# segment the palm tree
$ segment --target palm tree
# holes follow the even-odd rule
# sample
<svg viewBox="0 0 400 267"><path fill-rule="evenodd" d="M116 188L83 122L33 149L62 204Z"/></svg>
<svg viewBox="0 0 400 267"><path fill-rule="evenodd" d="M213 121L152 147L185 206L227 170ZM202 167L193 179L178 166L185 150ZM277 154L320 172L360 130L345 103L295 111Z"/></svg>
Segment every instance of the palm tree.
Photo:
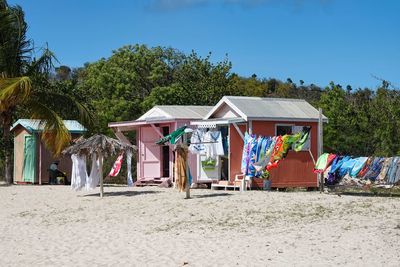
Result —
<svg viewBox="0 0 400 267"><path fill-rule="evenodd" d="M64 148L70 143L70 135L64 124L62 119L57 111L51 107L63 106L67 106L74 110L78 110L80 119L84 124L93 121L89 111L81 104L76 101L70 96L42 89L50 84L49 75L53 67L52 61L56 59L53 54L47 47L41 50L41 55L37 58L32 57L35 51L32 40L26 38L27 29L27 24L24 19L24 12L20 6L9 6L6 0L0 0L0 123L2 130L2 138L4 153L4 163L5 167L4 177L7 184L12 182L11 158L12 154L12 143L10 133L10 128L14 119L17 109L23 110L33 118L42 120L44 127L42 138L47 146L55 155L59 155Z"/></svg>

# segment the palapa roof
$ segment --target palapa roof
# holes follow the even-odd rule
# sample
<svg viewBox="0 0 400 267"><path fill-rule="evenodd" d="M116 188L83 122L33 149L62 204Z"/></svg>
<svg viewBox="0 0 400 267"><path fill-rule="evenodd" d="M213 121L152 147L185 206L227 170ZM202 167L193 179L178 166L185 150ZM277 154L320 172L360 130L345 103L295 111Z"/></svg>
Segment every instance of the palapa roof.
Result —
<svg viewBox="0 0 400 267"><path fill-rule="evenodd" d="M45 126L45 122L38 119L18 119L13 125L10 130L12 131L19 125L23 127L31 133L34 132L38 132L43 131L43 130ZM77 121L75 120L63 120L64 123L66 127L70 133L83 133L87 131L85 127Z"/></svg>
<svg viewBox="0 0 400 267"><path fill-rule="evenodd" d="M227 106L235 112L238 118L242 118L247 121L250 120L263 120L286 121L318 121L319 115L319 111L306 101L302 99L269 98L234 96L224 96L210 112L206 115L204 119L215 118L216 113L223 108ZM327 117L323 116L323 121L327 122Z"/></svg>
<svg viewBox="0 0 400 267"><path fill-rule="evenodd" d="M132 145L125 144L117 140L101 134L97 134L87 139L83 139L83 138L73 145L67 148L63 152L63 154L84 154L89 155L101 151L104 156L114 155L120 152L130 150L136 150L136 146Z"/></svg>

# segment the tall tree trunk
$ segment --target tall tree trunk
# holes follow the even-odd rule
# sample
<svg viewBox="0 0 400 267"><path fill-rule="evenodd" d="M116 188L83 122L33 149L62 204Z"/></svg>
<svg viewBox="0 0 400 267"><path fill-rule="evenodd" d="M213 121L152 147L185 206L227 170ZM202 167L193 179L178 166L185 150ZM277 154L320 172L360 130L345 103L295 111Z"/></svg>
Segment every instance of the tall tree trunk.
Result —
<svg viewBox="0 0 400 267"><path fill-rule="evenodd" d="M3 130L3 146L5 159L4 163L5 163L4 174L5 182L10 185L13 181L12 172L12 142L10 136L11 118L12 116L6 112L2 114L1 115L1 119Z"/></svg>

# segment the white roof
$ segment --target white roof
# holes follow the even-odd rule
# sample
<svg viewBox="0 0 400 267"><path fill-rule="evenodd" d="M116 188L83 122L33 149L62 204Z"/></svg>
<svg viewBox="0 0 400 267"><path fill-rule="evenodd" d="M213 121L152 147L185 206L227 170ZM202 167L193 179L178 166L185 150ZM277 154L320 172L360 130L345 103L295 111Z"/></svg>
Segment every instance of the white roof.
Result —
<svg viewBox="0 0 400 267"><path fill-rule="evenodd" d="M233 110L242 118L247 121L250 120L272 120L279 121L277 120L298 121L318 121L319 113L317 109L303 99L294 99L272 98L251 97L233 96L224 96L212 110L206 115L204 119L215 118L215 114L224 106L226 105ZM327 117L323 116L323 120L327 122Z"/></svg>
<svg viewBox="0 0 400 267"><path fill-rule="evenodd" d="M211 106L189 106L173 105L169 106L165 105L161 105L159 106L155 106L140 117L135 121L142 121L163 120L186 119L200 119L204 118L213 107Z"/></svg>
<svg viewBox="0 0 400 267"><path fill-rule="evenodd" d="M30 132L35 132L44 130L45 122L37 119L18 119L13 125L10 130L14 130L19 124ZM79 123L78 121L74 120L63 120L64 123L69 132L74 133L82 133L87 131L84 126Z"/></svg>

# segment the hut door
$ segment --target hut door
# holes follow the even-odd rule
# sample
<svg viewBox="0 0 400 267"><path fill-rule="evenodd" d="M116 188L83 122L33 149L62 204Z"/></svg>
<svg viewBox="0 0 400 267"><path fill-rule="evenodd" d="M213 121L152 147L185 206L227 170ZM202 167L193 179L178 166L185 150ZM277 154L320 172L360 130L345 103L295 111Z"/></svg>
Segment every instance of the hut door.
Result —
<svg viewBox="0 0 400 267"><path fill-rule="evenodd" d="M25 182L29 182L34 183L35 177L35 146L35 140L34 136L28 135L30 136L25 136L24 145L24 154L23 175L23 181Z"/></svg>
<svg viewBox="0 0 400 267"><path fill-rule="evenodd" d="M161 177L161 146L154 144L160 138L158 134L154 131L154 129L150 127L141 127L141 146L140 150L141 154L141 178L156 178Z"/></svg>

